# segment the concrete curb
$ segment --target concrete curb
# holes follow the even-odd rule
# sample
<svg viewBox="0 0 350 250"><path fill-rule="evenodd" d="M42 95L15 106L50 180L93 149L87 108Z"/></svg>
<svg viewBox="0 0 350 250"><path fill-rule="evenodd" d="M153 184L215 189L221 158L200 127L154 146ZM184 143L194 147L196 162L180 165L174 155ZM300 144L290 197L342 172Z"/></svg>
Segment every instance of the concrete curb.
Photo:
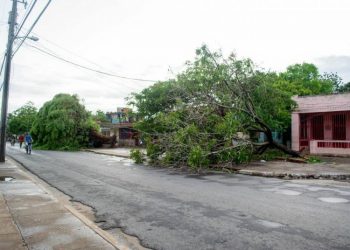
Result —
<svg viewBox="0 0 350 250"><path fill-rule="evenodd" d="M99 152L92 150L87 149L84 149L80 151L95 153L96 154L106 155L120 157L130 159L130 156L115 154L115 153Z"/></svg>
<svg viewBox="0 0 350 250"><path fill-rule="evenodd" d="M103 230L90 220L82 214L79 212L73 207L69 205L64 205L65 208L72 214L80 220L87 226L99 235L113 246L120 250L129 250L130 248L118 242L112 235L107 232Z"/></svg>
<svg viewBox="0 0 350 250"><path fill-rule="evenodd" d="M318 174L292 173L282 173L268 172L264 172L252 170L237 170L236 173L253 176L271 177L287 179L319 179L340 180L350 180L350 174L340 173L339 174L335 173L322 173Z"/></svg>

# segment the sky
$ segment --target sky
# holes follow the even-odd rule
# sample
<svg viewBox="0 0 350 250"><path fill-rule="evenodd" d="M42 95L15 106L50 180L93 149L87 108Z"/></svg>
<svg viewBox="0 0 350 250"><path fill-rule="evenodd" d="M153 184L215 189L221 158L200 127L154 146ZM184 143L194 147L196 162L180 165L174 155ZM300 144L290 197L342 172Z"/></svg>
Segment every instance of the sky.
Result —
<svg viewBox="0 0 350 250"><path fill-rule="evenodd" d="M30 100L39 108L56 94L61 93L77 94L88 110L116 111L117 107L126 106L125 98L133 92L138 92L152 84L153 82L130 80L104 75L74 66L44 54L31 46L35 46L70 61L87 67L117 75L148 80L165 80L173 77L184 68L185 61L194 59L195 49L206 43L211 51L220 50L227 55L233 51L240 58L251 58L259 67L273 71L283 71L291 64L307 62L315 64L321 72L336 72L346 82L350 81L350 35L348 26L350 22L350 1L345 0L153 0L73 0L54 0L33 30L33 35L40 39L36 42L27 40L13 58L9 98L9 113L15 110ZM0 54L1 58L6 48L8 29L7 20L12 1L8 0L0 0ZM38 0L20 35L25 34L48 0ZM25 14L23 5L19 4L17 23L19 24Z"/></svg>

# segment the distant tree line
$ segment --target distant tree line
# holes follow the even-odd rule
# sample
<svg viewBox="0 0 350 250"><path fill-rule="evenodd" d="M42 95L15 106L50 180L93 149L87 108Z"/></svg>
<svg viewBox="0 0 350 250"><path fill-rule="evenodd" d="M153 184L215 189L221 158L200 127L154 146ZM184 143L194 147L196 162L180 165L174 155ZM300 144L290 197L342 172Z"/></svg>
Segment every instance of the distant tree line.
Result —
<svg viewBox="0 0 350 250"><path fill-rule="evenodd" d="M80 102L77 95L61 94L57 94L53 99L47 102L38 110L31 101L10 114L8 117L8 132L12 134L19 135L29 131L33 138L35 146L42 149L57 150L74 150L88 146L90 131L98 131L98 127L97 120L102 117L100 110L96 115L91 115Z"/></svg>

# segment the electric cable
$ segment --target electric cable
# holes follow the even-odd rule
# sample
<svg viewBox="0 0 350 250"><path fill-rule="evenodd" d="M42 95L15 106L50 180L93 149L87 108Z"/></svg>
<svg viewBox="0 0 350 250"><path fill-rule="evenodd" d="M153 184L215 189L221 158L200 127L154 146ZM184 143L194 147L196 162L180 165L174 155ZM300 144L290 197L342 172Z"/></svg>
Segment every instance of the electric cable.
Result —
<svg viewBox="0 0 350 250"><path fill-rule="evenodd" d="M109 76L123 79L139 81L146 82L157 82L156 80L152 80L146 79L136 78L119 75L103 71L99 70L89 67L79 64L69 60L62 57L49 52L42 49L33 45L26 44L29 46L39 51L44 54L48 55L57 59L75 66L78 67L91 71L101 74Z"/></svg>
<svg viewBox="0 0 350 250"><path fill-rule="evenodd" d="M32 25L29 29L25 36L22 38L20 43L13 53L12 52L12 57L13 57L22 45L23 44L25 40L33 29L37 23L48 7L52 1L53 0L49 0L48 2L38 16Z"/></svg>
<svg viewBox="0 0 350 250"><path fill-rule="evenodd" d="M40 38L40 40L44 40L50 44L51 44L56 47L66 52L83 60L100 68L100 69L104 68L102 66L86 58L81 56L76 53L61 46L56 43L53 42L45 38L39 34L34 32L31 33ZM42 43L41 46L50 51L50 49L45 46Z"/></svg>
<svg viewBox="0 0 350 250"><path fill-rule="evenodd" d="M29 6L28 12L26 12L26 13L21 22L20 21L20 26L17 31L14 37L17 37L23 27L23 26L30 14L34 7L37 2L37 0L32 0Z"/></svg>

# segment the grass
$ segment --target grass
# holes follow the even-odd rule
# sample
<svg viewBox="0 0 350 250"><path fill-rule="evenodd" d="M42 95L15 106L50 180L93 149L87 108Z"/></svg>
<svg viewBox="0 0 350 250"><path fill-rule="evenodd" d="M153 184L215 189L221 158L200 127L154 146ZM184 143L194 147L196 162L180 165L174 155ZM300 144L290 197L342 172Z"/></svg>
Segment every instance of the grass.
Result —
<svg viewBox="0 0 350 250"><path fill-rule="evenodd" d="M319 158L315 156L311 156L307 158L308 163L319 163L323 161Z"/></svg>

